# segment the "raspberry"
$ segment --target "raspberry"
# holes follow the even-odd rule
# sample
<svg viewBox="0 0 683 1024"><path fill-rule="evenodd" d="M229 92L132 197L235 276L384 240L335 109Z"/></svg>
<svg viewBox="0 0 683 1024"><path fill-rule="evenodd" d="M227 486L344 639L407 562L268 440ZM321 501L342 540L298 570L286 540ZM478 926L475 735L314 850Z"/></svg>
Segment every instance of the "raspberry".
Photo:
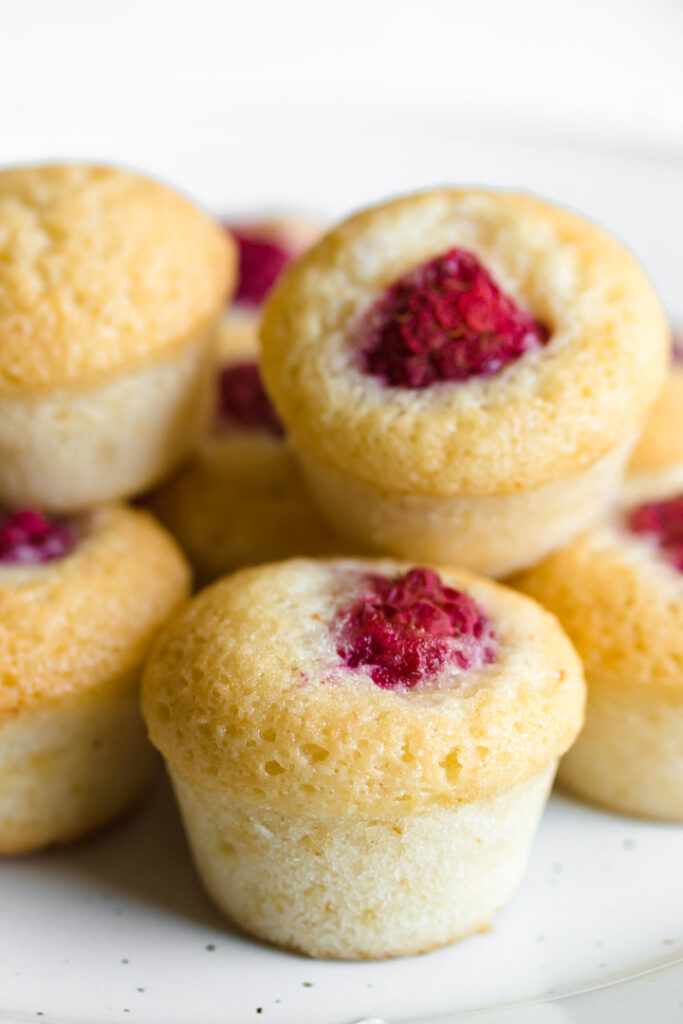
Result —
<svg viewBox="0 0 683 1024"><path fill-rule="evenodd" d="M0 524L0 565L36 565L45 563L64 557L70 553L75 546L76 538L73 527L62 519L46 516L34 510L24 509L5 515Z"/></svg>
<svg viewBox="0 0 683 1024"><path fill-rule="evenodd" d="M378 686L384 688L411 687L436 674L448 664L463 670L478 667L495 659L495 638L490 624L482 611L467 594L444 585L437 573L427 568L417 568L393 579L370 574L365 577L366 592L349 607L340 612L337 621L339 640L337 652L348 668L363 668Z"/></svg>
<svg viewBox="0 0 683 1024"><path fill-rule="evenodd" d="M627 525L632 532L652 538L668 561L679 571L683 571L683 493L664 501L647 503L630 510L626 518Z"/></svg>
<svg viewBox="0 0 683 1024"><path fill-rule="evenodd" d="M279 437L284 435L283 428L263 387L260 372L256 362L248 361L243 363L229 365L220 372L218 383L218 404L217 417L218 425L249 430L262 430Z"/></svg>
<svg viewBox="0 0 683 1024"><path fill-rule="evenodd" d="M475 376L490 376L529 351L544 346L550 337L548 328L521 309L501 290L474 254L462 249L454 249L412 270L392 284L364 316L355 337L359 352L358 363L363 372L378 377L387 385L411 389L423 388L440 381L462 381Z"/></svg>
<svg viewBox="0 0 683 1024"><path fill-rule="evenodd" d="M240 228L229 228L239 247L239 279L234 302L258 308L264 301L280 274L293 258L293 254L278 241L268 238L260 232L250 232Z"/></svg>

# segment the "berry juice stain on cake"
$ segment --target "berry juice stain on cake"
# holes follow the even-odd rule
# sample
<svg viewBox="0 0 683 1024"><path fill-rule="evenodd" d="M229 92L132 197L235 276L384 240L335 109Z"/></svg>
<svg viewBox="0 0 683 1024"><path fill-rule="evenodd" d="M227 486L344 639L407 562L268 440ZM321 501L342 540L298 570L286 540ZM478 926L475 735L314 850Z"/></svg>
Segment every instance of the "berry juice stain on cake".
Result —
<svg viewBox="0 0 683 1024"><path fill-rule="evenodd" d="M235 303L256 308L261 306L279 276L293 258L293 253L278 240L267 236L267 232L227 226L239 247L239 277L234 299Z"/></svg>
<svg viewBox="0 0 683 1024"><path fill-rule="evenodd" d="M264 389L258 365L254 360L233 364L223 368L218 377L218 401L216 423L217 427L266 432L280 438L285 434L282 425Z"/></svg>
<svg viewBox="0 0 683 1024"><path fill-rule="evenodd" d="M548 328L516 305L500 288L474 254L462 249L452 250L410 271L391 285L365 315L354 335L359 367L364 373L378 377L387 385L417 390L442 381L463 381L476 376L490 376L528 352L544 346L551 336Z"/></svg>
<svg viewBox="0 0 683 1024"><path fill-rule="evenodd" d="M348 607L341 610L337 618L338 640L337 652L346 667L364 669L381 688L411 688L435 676L448 665L463 671L479 668L495 659L495 638L490 622L469 595L445 585L435 571L417 567L393 579L378 575L364 575L365 592Z"/></svg>
<svg viewBox="0 0 683 1024"><path fill-rule="evenodd" d="M633 533L646 536L652 539L669 562L680 571L683 571L683 493L666 500L647 503L630 510L627 514L626 520L628 527Z"/></svg>
<svg viewBox="0 0 683 1024"><path fill-rule="evenodd" d="M0 514L0 565L10 566L43 564L66 556L72 551L76 543L76 536L73 527L62 518L47 516L35 510L25 509L10 513Z"/></svg>

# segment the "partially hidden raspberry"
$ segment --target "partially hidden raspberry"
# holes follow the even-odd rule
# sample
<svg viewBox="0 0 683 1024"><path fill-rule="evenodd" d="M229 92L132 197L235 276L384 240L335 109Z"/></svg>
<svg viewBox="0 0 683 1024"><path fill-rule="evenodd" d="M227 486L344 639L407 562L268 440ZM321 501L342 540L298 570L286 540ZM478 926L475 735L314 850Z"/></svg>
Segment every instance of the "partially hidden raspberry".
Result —
<svg viewBox="0 0 683 1024"><path fill-rule="evenodd" d="M678 571L683 571L683 493L666 500L643 504L629 511L626 518L629 529L634 533L647 536L654 540L664 556Z"/></svg>
<svg viewBox="0 0 683 1024"><path fill-rule="evenodd" d="M0 519L0 565L36 565L46 563L64 557L70 553L76 544L76 536L73 527L62 519L46 515L30 509L25 509L6 514Z"/></svg>
<svg viewBox="0 0 683 1024"><path fill-rule="evenodd" d="M387 385L411 389L423 388L440 381L462 381L475 376L490 376L529 351L544 346L550 338L549 329L515 304L499 287L475 255L469 251L455 248L409 272L392 284L363 317L353 338L360 369L367 374L378 377Z"/></svg>
<svg viewBox="0 0 683 1024"><path fill-rule="evenodd" d="M435 571L417 567L395 578L371 574L365 577L365 592L347 608L341 610L337 618L338 639L337 652L346 667L364 669L377 685L383 688L412 687L437 674L448 664L463 670L479 667L495 659L495 637L490 622L469 595L445 585Z"/></svg>
<svg viewBox="0 0 683 1024"><path fill-rule="evenodd" d="M672 360L675 365L683 365L683 336L674 334L672 350Z"/></svg>
<svg viewBox="0 0 683 1024"><path fill-rule="evenodd" d="M239 269L237 290L234 297L235 302L254 307L260 306L284 269L293 258L293 253L283 246L279 240L267 237L266 232L250 231L240 228L229 228L239 247Z"/></svg>
<svg viewBox="0 0 683 1024"><path fill-rule="evenodd" d="M282 425L265 391L257 363L253 360L224 367L220 373L218 381L218 398L217 423L219 427L230 427L243 430L264 431L280 438L284 433Z"/></svg>

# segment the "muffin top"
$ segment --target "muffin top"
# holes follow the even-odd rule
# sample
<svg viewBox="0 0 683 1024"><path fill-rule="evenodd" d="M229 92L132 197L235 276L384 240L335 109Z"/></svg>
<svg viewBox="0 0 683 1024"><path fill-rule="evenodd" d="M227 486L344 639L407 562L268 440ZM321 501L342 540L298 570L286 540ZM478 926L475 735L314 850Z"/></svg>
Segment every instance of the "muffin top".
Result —
<svg viewBox="0 0 683 1024"><path fill-rule="evenodd" d="M235 246L222 229L182 196L155 181L118 169L80 165L54 165L10 169L0 172L0 393L82 384L143 363L191 337L216 316L233 287L236 268Z"/></svg>
<svg viewBox="0 0 683 1024"><path fill-rule="evenodd" d="M174 541L148 514L122 506L113 506L68 521L26 511L0 518L0 718L41 702L86 691L139 668L158 629L189 592L189 571Z"/></svg>
<svg viewBox="0 0 683 1024"><path fill-rule="evenodd" d="M295 560L236 573L200 593L162 636L148 664L143 681L143 709L153 741L180 775L248 802L336 816L407 812L479 799L508 789L539 771L568 747L582 723L584 689L579 659L552 616L506 588L461 571L419 568L388 560Z"/></svg>
<svg viewBox="0 0 683 1024"><path fill-rule="evenodd" d="M662 381L669 347L668 329L657 295L633 256L600 229L576 215L529 196L481 190L443 189L399 199L358 214L333 230L284 273L266 305L262 334L264 378L293 442L336 469L397 491L428 494L507 493L541 484L590 465L639 428Z"/></svg>
<svg viewBox="0 0 683 1024"><path fill-rule="evenodd" d="M683 468L679 467L634 476L626 484L618 507L608 520L586 532L534 568L512 578L511 583L555 613L582 656L591 685L624 689L630 687L679 704L683 693Z"/></svg>

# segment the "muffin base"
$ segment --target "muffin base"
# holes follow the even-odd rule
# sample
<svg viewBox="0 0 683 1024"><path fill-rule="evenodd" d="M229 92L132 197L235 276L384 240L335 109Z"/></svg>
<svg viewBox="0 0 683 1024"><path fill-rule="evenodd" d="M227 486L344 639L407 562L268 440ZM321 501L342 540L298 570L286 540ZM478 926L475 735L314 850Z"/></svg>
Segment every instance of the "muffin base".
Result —
<svg viewBox="0 0 683 1024"><path fill-rule="evenodd" d="M327 466L306 450L296 451L318 511L331 528L351 546L416 561L458 566L499 578L534 564L596 520L612 499L636 439L634 435L584 470L530 490L504 494L439 496L402 494L368 484Z"/></svg>
<svg viewBox="0 0 683 1024"><path fill-rule="evenodd" d="M101 691L31 707L0 721L0 855L10 855L29 852L50 845L70 842L104 825L132 806L145 792L158 767L158 758L148 740L140 712L136 672L135 677Z"/></svg>
<svg viewBox="0 0 683 1024"><path fill-rule="evenodd" d="M171 770L171 775L198 871L211 898L237 925L267 941L317 958L376 959L419 954L487 929L493 916L511 897L521 882L530 847L557 767L554 762L536 776L491 799L388 820L342 821L286 815L242 804L183 779Z"/></svg>
<svg viewBox="0 0 683 1024"><path fill-rule="evenodd" d="M557 779L562 785L579 796L604 807L631 815L666 821L683 822L683 703L658 698L643 688L639 693L628 687L618 692L614 688L597 685L589 679L587 711L585 725L576 742L561 761Z"/></svg>
<svg viewBox="0 0 683 1024"><path fill-rule="evenodd" d="M209 406L212 377L212 350L215 331L214 324L172 352L143 367L121 375L102 385L81 390L63 389L31 395L0 395L0 501L10 506L35 506L48 511L76 511L92 505L138 494L159 481L189 453L203 429Z"/></svg>

